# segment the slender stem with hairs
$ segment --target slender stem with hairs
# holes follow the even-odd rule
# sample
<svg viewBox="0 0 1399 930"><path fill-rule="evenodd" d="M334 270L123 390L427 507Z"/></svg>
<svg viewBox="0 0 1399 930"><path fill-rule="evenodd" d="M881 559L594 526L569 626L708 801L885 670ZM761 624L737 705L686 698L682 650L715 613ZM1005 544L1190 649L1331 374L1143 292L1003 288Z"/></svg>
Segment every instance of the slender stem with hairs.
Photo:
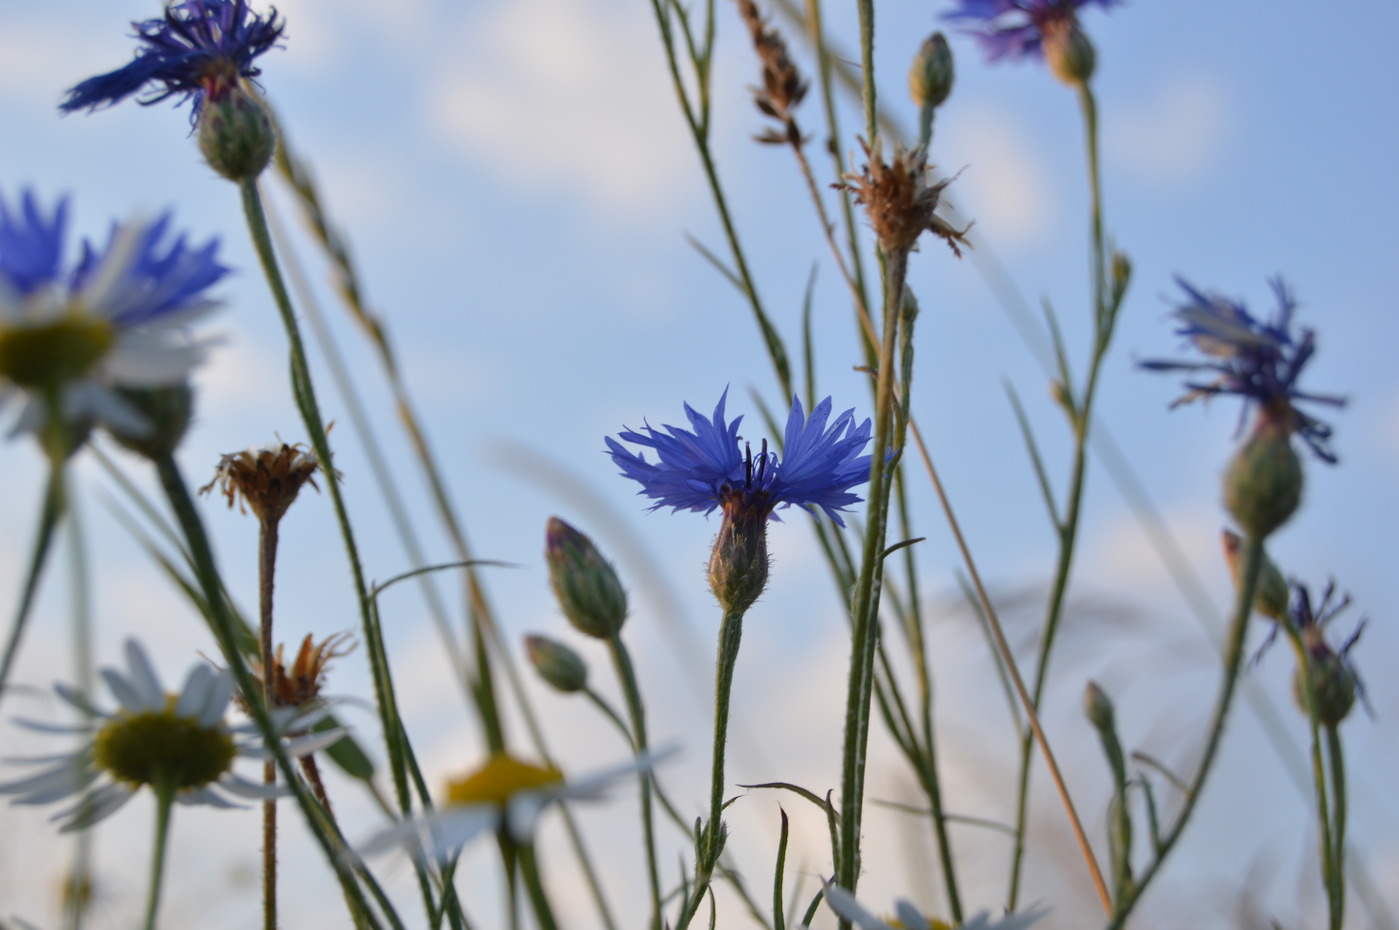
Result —
<svg viewBox="0 0 1399 930"><path fill-rule="evenodd" d="M715 695L715 720L711 780L710 815L696 842L696 868L695 881L675 930L684 930L694 918L706 895L726 839L726 832L722 822L723 800L725 792L725 755L733 678L742 632L743 611L725 611L721 625L717 661Z"/></svg>
<svg viewBox="0 0 1399 930"><path fill-rule="evenodd" d="M1202 795L1205 782L1211 770L1221 742L1224 726L1241 673L1245 640L1264 557L1263 541L1246 538L1243 544L1235 610L1229 626L1224 657L1223 675L1213 714L1207 732L1206 744L1196 774L1187 785L1181 808L1171 826L1159 840L1155 857L1132 885L1123 890L1114 904L1107 930L1120 930L1181 836Z"/></svg>

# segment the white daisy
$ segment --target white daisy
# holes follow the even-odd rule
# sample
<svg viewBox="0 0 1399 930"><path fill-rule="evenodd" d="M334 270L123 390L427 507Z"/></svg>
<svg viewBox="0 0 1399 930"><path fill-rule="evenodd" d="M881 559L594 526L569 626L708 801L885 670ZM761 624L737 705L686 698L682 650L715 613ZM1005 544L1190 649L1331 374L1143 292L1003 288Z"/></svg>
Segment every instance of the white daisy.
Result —
<svg viewBox="0 0 1399 930"><path fill-rule="evenodd" d="M190 249L181 234L168 241L171 223L168 213L150 222L116 223L101 249L85 242L77 266L68 269L63 259L67 208L65 199L47 217L27 190L13 212L0 196L0 407L22 395L23 406L13 433L39 429L47 420L49 397L55 399L64 421L83 430L98 421L135 437L150 432L150 423L117 389L155 389L181 384L212 343L190 338L184 324L219 305L205 293L229 271L216 260L217 240Z"/></svg>
<svg viewBox="0 0 1399 930"><path fill-rule="evenodd" d="M52 803L77 796L76 802L54 815L63 832L84 829L113 814L144 785L174 788L174 800L185 805L204 804L224 808L241 806L225 797L264 800L286 792L244 778L231 771L235 758L265 759L270 755L254 722L231 726L222 719L235 689L232 675L201 664L190 670L179 695L165 692L143 648L133 639L125 644L126 670L102 668L101 675L120 706L112 713L101 711L71 688L57 682L55 692L89 719L75 725L57 725L17 719L19 725L42 732L81 734L86 740L75 752L7 761L44 767L27 778L0 784L0 793L16 795L11 803L35 805ZM284 742L287 753L297 758L331 745L346 734L338 728ZM289 709L274 710L273 720L280 732L306 730L316 719Z"/></svg>
<svg viewBox="0 0 1399 930"><path fill-rule="evenodd" d="M450 858L468 842L485 833L504 830L518 844L530 843L539 815L553 803L566 800L598 800L604 798L613 786L650 767L675 750L669 749L658 753L641 755L628 763L569 780L553 765L541 766L525 762L503 752L492 754L480 768L448 782L444 805L401 821L372 836L356 850L362 854L374 854L398 846L405 846L414 856L423 850L429 858L442 862Z"/></svg>
<svg viewBox="0 0 1399 930"><path fill-rule="evenodd" d="M909 900L896 901L894 918L883 920L866 909L845 889L831 881L825 887L824 896L829 908L843 919L851 921L861 930L970 930L1024 930L1046 916L1047 910L1035 909L1018 914L1011 914L996 920L989 912L981 912L954 927L946 922L929 920Z"/></svg>

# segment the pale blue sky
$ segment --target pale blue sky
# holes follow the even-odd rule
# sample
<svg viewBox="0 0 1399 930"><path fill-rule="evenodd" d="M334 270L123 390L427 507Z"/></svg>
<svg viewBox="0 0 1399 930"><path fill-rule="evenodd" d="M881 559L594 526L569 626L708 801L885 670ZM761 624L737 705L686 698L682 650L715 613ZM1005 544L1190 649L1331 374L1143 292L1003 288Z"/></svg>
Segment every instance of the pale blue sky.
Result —
<svg viewBox="0 0 1399 930"><path fill-rule="evenodd" d="M642 502L602 453L602 435L643 423L682 423L682 400L707 413L726 385L751 437L762 433L750 388L785 410L746 304L684 240L687 233L722 253L718 223L670 90L648 4L605 0L340 2L286 2L287 46L263 57L263 85L348 236L372 306L382 314L478 552L520 566L491 574L491 593L510 633L566 631L548 599L541 559L545 519L556 512L595 534L639 597L632 630L659 731L689 748L673 775L679 796L702 798L708 728L705 713L716 614L701 575L716 520L642 512ZM1134 282L1104 376L1100 412L1222 609L1230 593L1218 555L1218 477L1232 445L1238 406L1228 401L1167 413L1176 382L1133 370L1133 360L1180 353L1168 319L1177 274L1270 312L1268 276L1284 274L1302 303L1297 322L1318 329L1320 349L1306 385L1351 399L1333 418L1340 468L1309 464L1306 506L1273 547L1281 566L1319 586L1332 575L1357 601L1338 634L1366 613L1372 622L1355 654L1378 718L1350 721L1356 838L1371 874L1399 898L1399 808L1386 792L1399 768L1395 747L1399 526L1399 323L1395 295L1399 68L1391 51L1399 7L1374 0L1334 8L1288 2L1141 1L1084 17L1098 48L1108 230L1134 260ZM994 253L1035 315L1042 297L1057 307L1078 372L1087 349L1085 184L1074 96L1033 64L986 66L969 38L953 36L958 85L939 118L933 161L960 176L948 195L976 225L978 252L960 264L936 241L913 258L910 281L923 305L914 405L987 577L1039 604L1053 545L1002 384L1011 382L1027 404L1051 469L1062 484L1069 448L1043 374L986 283L985 260ZM228 343L196 377L204 405L183 457L193 481L206 481L220 453L303 433L287 390L282 333L243 234L237 193L201 164L184 112L162 104L59 118L55 105L71 84L130 59L129 21L158 14L154 0L0 2L0 192L70 193L75 231L97 236L112 218L172 208L197 241L218 234L236 275L220 289L229 306L210 324ZM1118 700L1126 742L1180 760L1206 707L1212 653L1101 467L1094 467L1078 576L1084 630L1065 643L1047 719L1066 744L1091 746L1076 706L1084 678L1096 675ZM733 6L720 2L715 111L717 160L766 305L794 352L811 268L819 393L868 413L850 309L788 152L749 141L763 126L747 95L758 74ZM736 782L786 778L821 791L837 784L839 698L845 679L840 607L800 513L773 530L774 586L751 616L737 684L747 706L733 764ZM1205 814L1152 905L1159 914L1212 927L1246 868L1263 869L1258 892L1289 919L1316 880L1306 810L1244 707ZM955 808L1003 818L1010 775L1008 727L981 640L951 614L937 629ZM83 502L95 572L99 659L111 662L122 636L143 634L173 679L208 640L91 494ZM471 764L480 751L417 595L406 588L389 607L395 658L410 667L404 698L434 772ZM288 520L280 597L288 638L354 627L356 617L327 501L310 498ZM0 853L0 908L45 923L64 848L41 833L42 816L0 809ZM389 409L378 369L330 298L321 259L298 243L435 559L449 558ZM406 569L340 400L323 376L320 386L372 579ZM903 74L945 4L883 4L876 32L882 99L906 126L914 121ZM19 442L4 448L0 590L15 590L41 478L35 450ZM63 562L52 573L18 676L38 686L67 673ZM924 483L913 482L924 590L954 606L956 555ZM586 712L543 695L564 762L583 769L624 752ZM251 602L253 526L208 504L229 581ZM206 866L184 861L171 881L173 907L196 905L181 883L223 883L254 855L228 844ZM893 844L870 864L873 901L909 893L927 872ZM776 812L768 796L735 809L752 836L742 855L765 886ZM1284 694L1292 660L1278 648L1254 675L1301 746L1302 726ZM1071 764L1091 828L1100 831L1105 775L1094 750ZM1046 925L1070 927L1084 889L1044 868L1030 886L1062 908ZM144 863L131 856L103 924L117 927L139 900ZM202 829L252 836L223 817L177 823L176 852L199 850ZM128 809L99 843L113 857L128 836L143 850L149 821ZM970 834L967 855L999 875L1002 841ZM588 490L595 503L535 478L542 457ZM842 49L854 56L854 4L830 5ZM813 161L828 182L814 96L804 107ZM286 897L301 927L338 927L338 919ZM862 119L847 105L837 148L854 152ZM1052 843L1063 823L1046 792L1039 839ZM802 869L822 872L820 829L810 827ZM353 657L333 690L363 690L362 659ZM891 767L871 787L882 798L901 790ZM305 879L324 891L329 880L308 851ZM999 877L978 888L989 907L999 893ZM242 903L219 926L246 926ZM89 468L83 485L94 492L108 482ZM43 851L21 868L18 845ZM895 816L871 824L893 837Z"/></svg>

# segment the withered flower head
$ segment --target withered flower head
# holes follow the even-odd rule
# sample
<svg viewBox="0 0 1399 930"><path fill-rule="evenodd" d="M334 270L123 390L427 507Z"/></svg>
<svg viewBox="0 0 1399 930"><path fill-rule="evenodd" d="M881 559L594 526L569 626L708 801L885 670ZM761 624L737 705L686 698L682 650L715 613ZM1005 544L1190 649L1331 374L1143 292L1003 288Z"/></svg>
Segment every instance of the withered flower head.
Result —
<svg viewBox="0 0 1399 930"><path fill-rule="evenodd" d="M312 450L300 443L292 445L281 442L268 447L224 455L218 464L214 479L200 491L207 495L217 484L226 497L231 508L237 499L243 512L250 508L262 523L277 523L297 496L303 485L309 483L318 489L313 475L322 466Z"/></svg>
<svg viewBox="0 0 1399 930"><path fill-rule="evenodd" d="M851 191L858 205L864 206L881 247L887 252L898 251L906 252L915 249L918 237L925 231L930 231L946 241L956 255L961 258L959 243L971 247L965 236L971 225L959 230L935 215L942 190L955 179L955 175L930 184L931 167L926 164L926 151L921 147L907 151L900 145L896 145L892 164L883 163L881 141L877 137L873 147L861 139L869 163L860 172L844 174L845 183L834 185L837 189Z"/></svg>
<svg viewBox="0 0 1399 930"><path fill-rule="evenodd" d="M802 140L792 112L805 96L808 86L789 57L785 42L776 30L768 28L753 0L738 0L739 11L751 33L755 49L762 64L763 88L754 88L755 102L759 110L782 124L782 130L772 129L755 138L762 143L800 145Z"/></svg>
<svg viewBox="0 0 1399 930"><path fill-rule="evenodd" d="M277 645L273 671L273 702L276 707L300 708L319 699L330 660L349 654L355 646L349 633L339 633L331 636L317 644L311 635L306 636L289 667L286 663L283 644ZM260 662L255 659L250 662L252 675L259 685L257 691L261 693L265 672ZM236 699L246 707L244 697L239 693Z"/></svg>

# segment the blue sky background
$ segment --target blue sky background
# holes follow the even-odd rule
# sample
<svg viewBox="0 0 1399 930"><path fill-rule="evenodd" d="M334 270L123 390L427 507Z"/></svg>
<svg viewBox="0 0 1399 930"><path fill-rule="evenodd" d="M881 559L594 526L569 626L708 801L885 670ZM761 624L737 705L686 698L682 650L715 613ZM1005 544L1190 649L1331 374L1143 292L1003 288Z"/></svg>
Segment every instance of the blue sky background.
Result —
<svg viewBox="0 0 1399 930"><path fill-rule="evenodd" d="M701 573L717 520L646 513L603 452L602 436L640 423L683 423L682 400L707 413L727 384L748 438L763 435L751 391L785 410L746 303L686 242L687 233L722 255L720 229L669 85L649 5L608 0L286 2L287 46L264 57L262 83L350 242L371 304L382 316L478 554L517 566L490 572L490 594L512 639L530 630L570 635L551 603L541 556L545 519L558 513L596 536L636 595L629 631L658 739L677 739L687 751L666 775L697 814L707 772L709 683L717 615ZM1099 411L1222 613L1231 594L1218 554L1218 477L1234 443L1235 403L1166 412L1178 384L1134 370L1133 361L1182 351L1168 318L1179 275L1270 312L1269 276L1285 275L1321 345L1305 385L1351 399L1335 417L1339 468L1309 463L1305 507L1271 547L1282 568L1320 587L1331 576L1356 599L1335 635L1371 618L1355 656L1377 716L1348 721L1355 853L1394 911L1399 895L1395 656L1399 538L1399 327L1394 278L1399 203L1394 4L1138 2L1084 22L1098 47L1107 229L1134 261L1133 284L1104 375ZM1057 484L1064 484L1069 440L1034 353L1018 336L995 289L1055 305L1078 373L1087 350L1087 219L1081 133L1074 96L1035 65L986 66L969 38L953 36L958 85L939 117L932 161L959 176L948 195L975 225L976 252L959 263L936 241L914 257L909 280L922 302L914 406L979 561L1028 648L1052 567L1053 542L1003 385L1022 396ZM197 241L217 235L236 274L220 288L228 307L210 324L227 342L197 375L202 412L181 456L192 482L208 481L220 453L304 434L287 389L283 334L245 239L236 191L202 165L184 111L163 104L60 118L55 106L70 85L130 60L129 21L159 15L154 1L0 3L0 193L71 194L74 231L99 237L112 219L171 208ZM1213 693L1214 651L1098 461L1094 462L1075 589L1045 717L1091 831L1101 838L1107 773L1078 709L1082 683L1093 676L1116 698L1125 742L1186 767ZM828 581L805 516L794 513L772 530L773 583L750 617L738 673L734 783L787 779L821 792L837 786L846 643L840 596ZM795 352L808 277L816 270L813 310L818 392L869 414L851 311L788 151L751 143L763 126L748 97L758 69L733 6L719 3L714 113L717 161L767 309ZM1140 926L1237 926L1241 895L1295 927L1320 914L1309 809L1248 706L1241 705L1199 818L1149 902ZM922 586L932 615L951 809L1004 820L1014 779L1013 737L985 647L955 592L956 552L918 471L911 471ZM173 680L209 642L196 619L106 512L111 482L89 463L79 470L100 662L115 662L122 637L141 635ZM176 822L167 922L243 928L255 914L256 817L182 810ZM420 595L404 586L385 605L406 711L429 769L440 775L475 763L483 745L446 667ZM278 620L289 641L356 627L357 615L328 501L310 496L284 524ZM298 235L296 246L435 561L450 559L371 355L332 299L321 257ZM67 849L36 811L0 808L0 912L49 925ZM383 580L411 566L391 530L341 401L324 375L318 380L371 578ZM864 893L880 905L898 895L941 907L926 828L876 806ZM1051 793L1038 791L1029 895L1057 905L1047 927L1080 927L1095 906ZM98 835L102 882L94 927L125 927L142 905L150 811L135 803ZM17 588L43 476L35 449L19 441L0 450L9 490L0 500L0 591ZM908 62L946 4L883 4L876 16L881 99L905 126L915 119L904 84ZM69 674L66 554L51 569L17 677L39 687ZM570 771L613 762L626 750L584 707L538 691L559 758ZM342 927L328 872L289 830L286 924ZM731 809L737 855L760 889L768 884L779 798L753 793ZM211 500L206 509L231 586L252 603L254 524ZM956 835L973 904L998 904L1007 850L997 835L965 829ZM1274 706L1294 755L1305 748L1304 724L1286 696L1292 657L1278 647L1250 674L1258 701ZM595 822L627 825L604 846L619 899L641 888L627 798ZM796 819L792 868L813 882L829 870L820 822L783 797ZM876 745L871 797L909 798L910 782L885 744ZM363 656L341 661L330 691L368 694ZM814 95L801 113L821 179L830 181ZM840 48L855 58L854 4L827 11ZM837 148L857 152L858 111L845 107ZM46 751L4 723L4 754ZM369 807L344 786L346 816L370 827ZM493 863L481 855L463 869L490 888ZM610 687L604 656L583 646L600 687ZM273 208L292 226L286 191L271 183ZM561 899L578 889L562 861L555 873ZM374 716L350 709L350 721L372 733ZM33 699L26 716L60 712Z"/></svg>

